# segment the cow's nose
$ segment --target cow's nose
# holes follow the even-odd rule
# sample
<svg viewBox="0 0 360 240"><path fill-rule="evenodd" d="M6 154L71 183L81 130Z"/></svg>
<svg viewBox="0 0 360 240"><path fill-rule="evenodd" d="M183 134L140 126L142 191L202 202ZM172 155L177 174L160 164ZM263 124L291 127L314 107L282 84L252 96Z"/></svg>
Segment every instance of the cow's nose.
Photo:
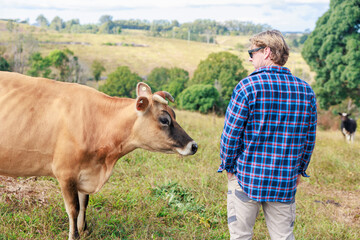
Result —
<svg viewBox="0 0 360 240"><path fill-rule="evenodd" d="M197 151L198 147L197 143L193 143L191 149L191 150L194 155Z"/></svg>

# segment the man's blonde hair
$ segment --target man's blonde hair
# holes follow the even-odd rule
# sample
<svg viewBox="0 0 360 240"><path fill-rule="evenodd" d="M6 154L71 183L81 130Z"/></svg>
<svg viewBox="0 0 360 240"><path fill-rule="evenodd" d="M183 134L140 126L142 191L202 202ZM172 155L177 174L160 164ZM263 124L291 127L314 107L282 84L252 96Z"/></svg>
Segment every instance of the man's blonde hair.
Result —
<svg viewBox="0 0 360 240"><path fill-rule="evenodd" d="M283 36L280 31L276 30L269 30L257 34L250 38L250 41L252 45L259 47L269 47L271 51L270 59L276 64L283 66L287 62L289 55L289 48L285 41Z"/></svg>

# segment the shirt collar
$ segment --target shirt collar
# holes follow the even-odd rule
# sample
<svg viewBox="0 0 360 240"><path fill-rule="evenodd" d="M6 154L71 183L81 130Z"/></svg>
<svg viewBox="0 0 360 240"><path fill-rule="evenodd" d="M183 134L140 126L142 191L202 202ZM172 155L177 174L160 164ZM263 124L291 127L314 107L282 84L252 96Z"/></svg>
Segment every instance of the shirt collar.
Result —
<svg viewBox="0 0 360 240"><path fill-rule="evenodd" d="M291 74L290 70L288 68L279 66L265 66L257 69L253 72L250 75L250 76L255 75L262 72L281 73L279 74Z"/></svg>

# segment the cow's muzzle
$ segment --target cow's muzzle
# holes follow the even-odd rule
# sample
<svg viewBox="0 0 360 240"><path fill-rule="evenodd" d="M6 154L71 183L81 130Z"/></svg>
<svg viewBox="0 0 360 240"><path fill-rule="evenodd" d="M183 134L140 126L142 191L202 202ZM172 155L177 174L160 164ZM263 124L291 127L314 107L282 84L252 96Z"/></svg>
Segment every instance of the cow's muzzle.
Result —
<svg viewBox="0 0 360 240"><path fill-rule="evenodd" d="M184 148L176 148L176 151L180 154L185 156L186 155L192 155L196 153L198 149L198 146L196 142L194 141L189 142Z"/></svg>
<svg viewBox="0 0 360 240"><path fill-rule="evenodd" d="M198 146L196 142L193 142L191 148L192 155L193 154L195 154L197 152Z"/></svg>

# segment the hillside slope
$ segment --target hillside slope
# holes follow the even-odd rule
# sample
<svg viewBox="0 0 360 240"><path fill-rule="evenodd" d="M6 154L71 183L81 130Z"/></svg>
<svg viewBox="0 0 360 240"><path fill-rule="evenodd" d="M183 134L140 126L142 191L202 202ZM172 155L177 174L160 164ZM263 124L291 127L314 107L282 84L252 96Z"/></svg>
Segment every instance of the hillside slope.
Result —
<svg viewBox="0 0 360 240"><path fill-rule="evenodd" d="M22 24L18 27L17 32L10 33L6 27L6 22L0 20L0 44L8 48L7 51L11 51L10 46L17 34L22 33L29 35L30 33L41 43L38 50L44 54L48 54L51 50L68 48L77 56L84 67L90 74L89 70L93 61L98 60L102 61L106 69L105 75L111 73L119 66L129 66L130 69L141 76L146 76L156 67L178 67L187 70L191 77L196 69L201 60L205 60L210 53L222 51L228 51L238 56L243 62L245 67L249 72L253 72L253 67L248 61L248 57L247 50L249 46L248 36L216 36L217 44L210 44L183 40L153 37L149 36L147 32L134 30L124 30L122 34L118 35L100 34L79 34L61 33L48 30L42 30L36 27ZM303 59L299 52L291 52L289 60L286 65L290 70L301 69L305 72L310 73L310 69ZM242 46L242 50L235 50L238 45Z"/></svg>

